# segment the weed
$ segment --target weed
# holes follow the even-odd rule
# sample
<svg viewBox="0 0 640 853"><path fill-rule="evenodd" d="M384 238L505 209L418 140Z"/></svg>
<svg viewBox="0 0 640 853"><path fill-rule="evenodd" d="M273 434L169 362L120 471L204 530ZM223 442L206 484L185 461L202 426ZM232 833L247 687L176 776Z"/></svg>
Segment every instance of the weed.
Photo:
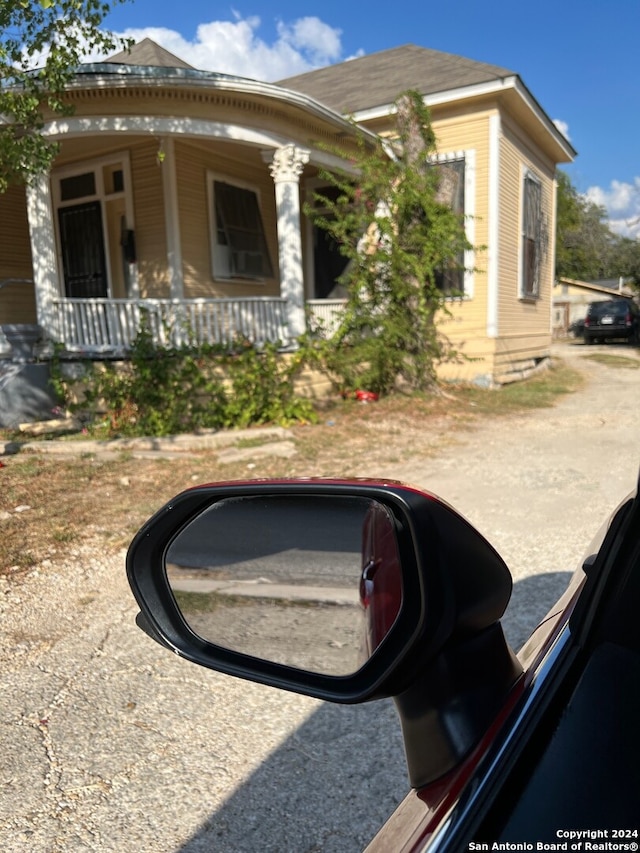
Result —
<svg viewBox="0 0 640 853"><path fill-rule="evenodd" d="M583 357L588 360L612 367L618 367L628 369L640 369L640 360L635 358L605 353L594 353Z"/></svg>
<svg viewBox="0 0 640 853"><path fill-rule="evenodd" d="M449 388L440 396L396 394L367 405L342 398L324 407L322 423L292 427L298 453L291 460L265 456L249 473L245 464L221 465L215 451L203 451L194 456L166 459L136 458L124 453L112 458L61 458L44 454L21 454L5 457L0 472L0 508L7 513L0 523L0 573L15 575L49 559L64 559L70 542L89 543L106 554L115 554L127 546L135 532L156 511L179 492L200 482L213 482L245 477L374 476L394 459L405 460L409 451L412 460L434 455L443 445L451 442L453 433L479 417L499 418L540 405L550 406L558 397L578 387L581 375L561 366L526 382L493 392L465 386ZM14 513L15 507L30 506L29 511Z"/></svg>
<svg viewBox="0 0 640 853"><path fill-rule="evenodd" d="M268 344L259 352L247 342L243 342L234 353L226 358L224 364L231 388L225 410L225 426L244 427L272 422L287 426L297 422L309 423L317 421L317 416L310 400L295 393L294 380L304 366L305 356L302 351L282 358L274 344Z"/></svg>
<svg viewBox="0 0 640 853"><path fill-rule="evenodd" d="M66 377L61 362L54 359L52 370L55 388L63 396L68 407L86 423L88 432L94 437L135 436L165 436L204 428L245 427L256 424L275 423L285 425L316 420L312 402L294 392L295 378L304 366L305 357L302 352L284 358L273 344L267 344L260 352L247 341L238 341L230 354L212 346L156 347L150 329L143 324L131 347L130 358L126 363L85 364L80 376Z"/></svg>
<svg viewBox="0 0 640 853"><path fill-rule="evenodd" d="M457 389L456 394L459 401L466 400L467 404L483 414L503 414L537 408L547 408L553 405L559 396L576 391L584 381L579 373L562 364L556 364L547 371L523 381L515 382L493 390L485 390L470 386L463 386Z"/></svg>

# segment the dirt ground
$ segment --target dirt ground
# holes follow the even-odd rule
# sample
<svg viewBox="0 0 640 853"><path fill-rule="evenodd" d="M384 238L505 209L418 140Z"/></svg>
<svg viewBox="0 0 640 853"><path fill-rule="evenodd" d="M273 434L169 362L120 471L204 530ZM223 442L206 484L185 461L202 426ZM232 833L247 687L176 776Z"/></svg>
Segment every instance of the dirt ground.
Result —
<svg viewBox="0 0 640 853"><path fill-rule="evenodd" d="M106 550L101 539L88 535L22 571L19 578L0 580L0 748L4 759L0 771L0 848L8 853L66 853L85 850L121 853L296 851L346 853L362 849L407 791L400 730L390 701L344 708L228 678L185 663L147 639L134 625L135 607L124 576L124 550ZM370 422L361 435L374 452L354 459L335 447L335 475L357 474L405 480L433 491L457 507L505 557L514 577L514 593L504 621L509 640L516 649L558 596L601 523L636 483L640 456L640 371L629 365L610 366L585 358L601 352L638 360L638 351L625 347L587 347L565 344L556 350L585 375L584 387L550 408L492 420L480 419L464 430L450 429L446 418L430 436L403 434L398 422ZM269 475L276 462L239 463L233 476ZM288 474L300 474L295 457L285 464ZM330 460L322 449L322 474Z"/></svg>

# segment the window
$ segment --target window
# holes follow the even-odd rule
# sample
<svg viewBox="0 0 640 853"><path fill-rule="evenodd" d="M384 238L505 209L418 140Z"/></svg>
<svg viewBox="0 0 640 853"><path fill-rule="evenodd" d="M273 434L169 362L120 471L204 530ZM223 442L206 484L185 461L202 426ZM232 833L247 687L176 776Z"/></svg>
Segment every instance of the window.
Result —
<svg viewBox="0 0 640 853"><path fill-rule="evenodd" d="M317 225L315 221L308 218L307 222L313 248L312 267L313 275L309 277L313 283L311 293L313 299L333 299L346 297L346 292L344 286L340 284L339 279L346 269L350 259L341 253L339 241L327 231ZM333 215L325 203L314 197L313 193L317 193L330 202L335 203L344 193L340 188L332 185L323 184L315 182L308 184L308 200L318 214L322 214L324 218L333 219Z"/></svg>
<svg viewBox="0 0 640 853"><path fill-rule="evenodd" d="M96 183L94 170L85 173L74 175L60 179L60 200L64 202L78 199L83 197L96 195Z"/></svg>
<svg viewBox="0 0 640 853"><path fill-rule="evenodd" d="M218 180L212 180L213 198L213 270L215 278L232 278L259 279L272 277L273 270L267 247L257 193L250 189L234 185Z"/></svg>
<svg viewBox="0 0 640 853"><path fill-rule="evenodd" d="M434 166L438 169L440 177L438 191L436 195L437 201L448 206L464 220L465 212L465 159L463 157L439 162ZM464 295L465 286L465 253L462 249L456 257L447 266L436 273L436 286L447 295L452 297Z"/></svg>
<svg viewBox="0 0 640 853"><path fill-rule="evenodd" d="M522 232L521 267L521 298L530 299L538 298L540 293L540 275L544 233L542 217L541 192L541 185L538 179L529 172L524 177L523 198Z"/></svg>

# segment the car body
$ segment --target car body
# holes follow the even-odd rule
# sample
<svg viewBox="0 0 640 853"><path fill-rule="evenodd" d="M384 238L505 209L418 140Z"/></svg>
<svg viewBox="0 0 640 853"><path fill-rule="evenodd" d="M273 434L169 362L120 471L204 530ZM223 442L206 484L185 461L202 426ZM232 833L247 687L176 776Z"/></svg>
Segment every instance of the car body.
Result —
<svg viewBox="0 0 640 853"><path fill-rule="evenodd" d="M585 343L590 344L595 342L616 339L625 339L631 343L638 344L640 337L640 310L635 302L629 299L621 298L617 299L593 302L589 304L584 322L583 335Z"/></svg>
<svg viewBox="0 0 640 853"><path fill-rule="evenodd" d="M399 714L412 790L369 845L369 853L490 850L637 851L640 808L640 500L637 492L627 498L605 524L574 573L567 590L516 655L506 644L500 622L511 592L511 577L499 554L454 509L432 494L391 481L285 480L214 484L187 490L156 514L133 539L127 558L128 579L141 610L138 624L155 640L185 658L218 671L335 702L352 703L392 696ZM225 589L237 596L240 583L263 579L274 572L268 592L291 608L302 589L303 609L290 622L294 642L282 647L281 638L249 618L241 630L235 614L221 599ZM329 601L350 591L353 609L344 608L355 654L337 663L297 649L308 633L323 638L322 615ZM323 639L338 637L335 621Z"/></svg>

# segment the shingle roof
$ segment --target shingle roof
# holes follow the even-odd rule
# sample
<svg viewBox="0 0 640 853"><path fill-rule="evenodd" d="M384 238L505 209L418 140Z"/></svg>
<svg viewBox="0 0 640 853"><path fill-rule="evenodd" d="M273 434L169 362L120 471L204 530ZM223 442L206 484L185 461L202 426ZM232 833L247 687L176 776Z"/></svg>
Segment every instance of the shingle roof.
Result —
<svg viewBox="0 0 640 853"><path fill-rule="evenodd" d="M414 89L425 95L470 86L514 76L514 72L500 67L472 60L456 55L408 44L278 81L278 85L306 94L343 114L349 114L392 103L403 90Z"/></svg>
<svg viewBox="0 0 640 853"><path fill-rule="evenodd" d="M174 68L194 69L195 68L173 54L149 38L145 38L131 46L131 48L113 55L104 60L105 63Z"/></svg>

